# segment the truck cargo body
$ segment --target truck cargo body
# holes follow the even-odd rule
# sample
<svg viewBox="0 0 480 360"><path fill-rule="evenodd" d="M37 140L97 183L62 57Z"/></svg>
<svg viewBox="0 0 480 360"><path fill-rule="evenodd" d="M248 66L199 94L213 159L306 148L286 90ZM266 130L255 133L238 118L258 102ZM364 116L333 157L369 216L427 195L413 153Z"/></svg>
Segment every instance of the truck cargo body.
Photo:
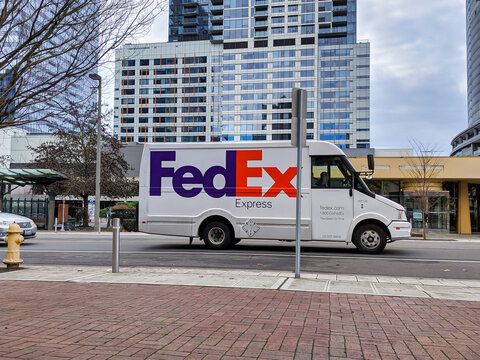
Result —
<svg viewBox="0 0 480 360"><path fill-rule="evenodd" d="M295 240L296 202L297 149L286 143L207 143L200 144L146 144L143 152L140 173L139 230L148 233L179 236L207 238L206 243L213 248L224 248L242 239ZM311 141L302 149L301 239L352 242L364 252L380 252L388 241L393 241L409 237L411 228L402 206L370 191L341 150L329 142ZM225 226L216 226L216 230L228 229L222 239L213 237L208 240L211 224L217 225L222 222ZM361 249L364 244L367 248Z"/></svg>

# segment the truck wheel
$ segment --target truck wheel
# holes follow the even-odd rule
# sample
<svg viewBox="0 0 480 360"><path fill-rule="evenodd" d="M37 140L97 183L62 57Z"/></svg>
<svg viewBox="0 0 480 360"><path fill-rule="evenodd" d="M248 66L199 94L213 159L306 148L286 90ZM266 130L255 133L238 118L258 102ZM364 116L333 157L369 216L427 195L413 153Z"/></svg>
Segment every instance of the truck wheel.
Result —
<svg viewBox="0 0 480 360"><path fill-rule="evenodd" d="M366 254L377 254L382 252L386 245L387 241L386 237L385 232L380 226L373 224L366 224L359 227L356 231L354 237L354 244L357 248L359 252Z"/></svg>
<svg viewBox="0 0 480 360"><path fill-rule="evenodd" d="M206 245L211 249L226 249L231 245L232 241L231 231L229 227L225 223L218 221L214 221L208 224L207 224L203 232L203 238Z"/></svg>

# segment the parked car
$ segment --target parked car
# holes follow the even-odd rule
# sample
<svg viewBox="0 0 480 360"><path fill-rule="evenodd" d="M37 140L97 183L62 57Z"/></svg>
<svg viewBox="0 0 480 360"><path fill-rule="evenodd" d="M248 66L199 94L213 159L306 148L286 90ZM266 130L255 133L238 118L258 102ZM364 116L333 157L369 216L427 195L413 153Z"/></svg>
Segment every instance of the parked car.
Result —
<svg viewBox="0 0 480 360"><path fill-rule="evenodd" d="M0 240L4 240L8 234L7 235L7 231L10 225L14 222L18 224L22 230L22 234L24 238L33 238L36 236L37 228L36 224L30 219L24 216L19 215L10 213L0 212Z"/></svg>

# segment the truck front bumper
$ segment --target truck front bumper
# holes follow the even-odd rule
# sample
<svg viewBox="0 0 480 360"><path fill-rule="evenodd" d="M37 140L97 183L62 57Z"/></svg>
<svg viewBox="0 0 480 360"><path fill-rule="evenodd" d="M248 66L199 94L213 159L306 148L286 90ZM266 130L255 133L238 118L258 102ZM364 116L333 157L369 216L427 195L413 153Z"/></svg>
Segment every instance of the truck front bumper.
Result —
<svg viewBox="0 0 480 360"><path fill-rule="evenodd" d="M405 221L392 221L388 227L391 237L391 241L393 241L405 239L409 239L411 235L411 225L409 222Z"/></svg>

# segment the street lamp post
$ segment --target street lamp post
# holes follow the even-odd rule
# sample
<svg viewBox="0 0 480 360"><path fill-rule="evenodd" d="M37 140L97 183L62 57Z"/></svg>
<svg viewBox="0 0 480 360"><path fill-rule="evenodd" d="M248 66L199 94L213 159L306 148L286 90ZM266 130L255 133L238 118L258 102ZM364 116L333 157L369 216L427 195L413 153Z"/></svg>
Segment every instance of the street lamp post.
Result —
<svg viewBox="0 0 480 360"><path fill-rule="evenodd" d="M100 179L101 157L101 96L102 80L101 76L95 73L88 74L91 79L98 81L98 92L97 115L97 150L96 163L96 167L95 200L95 231L100 232L100 220L99 216L100 210Z"/></svg>

